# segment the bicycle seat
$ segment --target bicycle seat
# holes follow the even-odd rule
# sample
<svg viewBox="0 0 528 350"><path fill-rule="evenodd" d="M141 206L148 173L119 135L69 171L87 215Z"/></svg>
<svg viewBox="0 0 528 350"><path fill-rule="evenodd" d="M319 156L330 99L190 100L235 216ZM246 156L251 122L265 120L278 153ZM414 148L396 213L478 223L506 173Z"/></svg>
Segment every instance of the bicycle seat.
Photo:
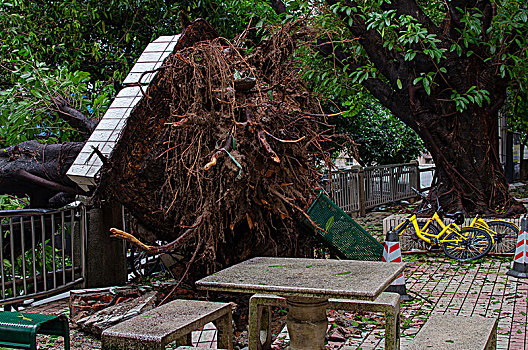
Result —
<svg viewBox="0 0 528 350"><path fill-rule="evenodd" d="M445 217L453 219L455 224L460 225L462 225L463 224L465 220L465 216L464 212L460 211L456 211L456 212L451 214L445 213Z"/></svg>

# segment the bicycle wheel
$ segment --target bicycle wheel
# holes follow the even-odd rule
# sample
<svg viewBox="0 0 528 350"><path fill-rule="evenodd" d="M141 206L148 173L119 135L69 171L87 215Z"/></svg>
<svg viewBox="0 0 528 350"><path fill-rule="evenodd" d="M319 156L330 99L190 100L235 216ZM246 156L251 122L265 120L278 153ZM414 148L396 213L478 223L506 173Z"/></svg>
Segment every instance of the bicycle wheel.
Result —
<svg viewBox="0 0 528 350"><path fill-rule="evenodd" d="M491 249L493 245L491 235L482 229L468 227L463 229L458 233L451 233L446 237L447 242L443 242L442 247L445 254L450 258L458 260L471 260L480 258L487 254Z"/></svg>
<svg viewBox="0 0 528 350"><path fill-rule="evenodd" d="M410 224L400 235L400 246L402 250L409 251L414 249L423 250L427 250L431 249L431 245L426 242L418 237L416 233L412 224ZM440 231L438 227L433 224L430 224L426 232L433 235L437 235ZM425 222L418 222L418 225L421 230L425 224Z"/></svg>
<svg viewBox="0 0 528 350"><path fill-rule="evenodd" d="M487 221L490 232L494 237L495 241L495 245L493 248L493 252L498 253L514 253L516 248L518 233L519 235L519 228L515 225L511 223L503 221L497 220Z"/></svg>

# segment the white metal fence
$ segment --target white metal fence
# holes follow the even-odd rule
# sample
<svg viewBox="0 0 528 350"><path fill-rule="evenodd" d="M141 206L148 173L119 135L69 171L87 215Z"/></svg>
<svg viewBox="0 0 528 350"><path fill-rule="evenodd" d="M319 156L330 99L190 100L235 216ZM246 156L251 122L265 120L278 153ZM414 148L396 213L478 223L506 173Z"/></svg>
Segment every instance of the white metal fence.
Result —
<svg viewBox="0 0 528 350"><path fill-rule="evenodd" d="M330 182L328 188L331 199L344 211L348 213L360 212L361 194L362 190L360 188L360 167L350 169L332 173Z"/></svg>
<svg viewBox="0 0 528 350"><path fill-rule="evenodd" d="M56 210L34 209L10 210L0 211L1 226L0 231L0 281L1 287L0 304L10 304L33 298L42 297L66 290L84 281L85 262L86 222L86 211L84 205L80 204Z"/></svg>
<svg viewBox="0 0 528 350"><path fill-rule="evenodd" d="M358 213L363 216L366 210L385 204L416 197L416 194L411 190L411 186L420 190L420 171L417 163L412 163L367 167L354 167L350 169L333 172L327 187L332 200L343 210L348 213Z"/></svg>

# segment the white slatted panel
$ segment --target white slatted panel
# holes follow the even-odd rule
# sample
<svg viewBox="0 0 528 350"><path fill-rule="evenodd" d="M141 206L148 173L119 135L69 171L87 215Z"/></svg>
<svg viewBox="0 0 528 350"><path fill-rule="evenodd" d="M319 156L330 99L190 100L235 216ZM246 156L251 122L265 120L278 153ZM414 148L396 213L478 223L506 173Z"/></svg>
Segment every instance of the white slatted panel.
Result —
<svg viewBox="0 0 528 350"><path fill-rule="evenodd" d="M87 190L96 185L95 175L101 168L102 162L92 150L96 147L104 156L109 157L120 137L131 111L143 97L139 86L129 86L140 83L145 91L152 80L157 73L144 73L159 68L175 47L180 35L162 36L147 46L122 84L130 87L124 87L118 94L68 171L67 175L83 189Z"/></svg>

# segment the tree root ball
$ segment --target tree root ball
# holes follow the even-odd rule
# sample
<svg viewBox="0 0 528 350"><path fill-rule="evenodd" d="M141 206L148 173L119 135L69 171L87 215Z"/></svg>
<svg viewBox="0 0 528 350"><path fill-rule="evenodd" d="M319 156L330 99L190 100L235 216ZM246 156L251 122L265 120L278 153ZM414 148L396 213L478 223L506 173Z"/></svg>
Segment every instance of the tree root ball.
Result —
<svg viewBox="0 0 528 350"><path fill-rule="evenodd" d="M206 27L206 34L189 34L196 22L185 32L174 52L168 57L129 118L121 138L101 176L99 195L110 196L125 205L135 218L150 230L159 241L173 242L169 249L180 252L185 264L191 262L199 266L198 276L257 255L310 255L311 231L302 229L302 222L308 220L304 212L317 194L317 182L320 176L318 165L329 159L326 150L334 130L326 125L317 101L308 91L298 74L299 70L290 58L296 42L290 33L301 36L301 32L287 25L250 52L213 35L214 31ZM131 233L141 240L150 238L138 231ZM246 81L241 89L236 81ZM188 38L205 38L210 40L199 41Z"/></svg>

